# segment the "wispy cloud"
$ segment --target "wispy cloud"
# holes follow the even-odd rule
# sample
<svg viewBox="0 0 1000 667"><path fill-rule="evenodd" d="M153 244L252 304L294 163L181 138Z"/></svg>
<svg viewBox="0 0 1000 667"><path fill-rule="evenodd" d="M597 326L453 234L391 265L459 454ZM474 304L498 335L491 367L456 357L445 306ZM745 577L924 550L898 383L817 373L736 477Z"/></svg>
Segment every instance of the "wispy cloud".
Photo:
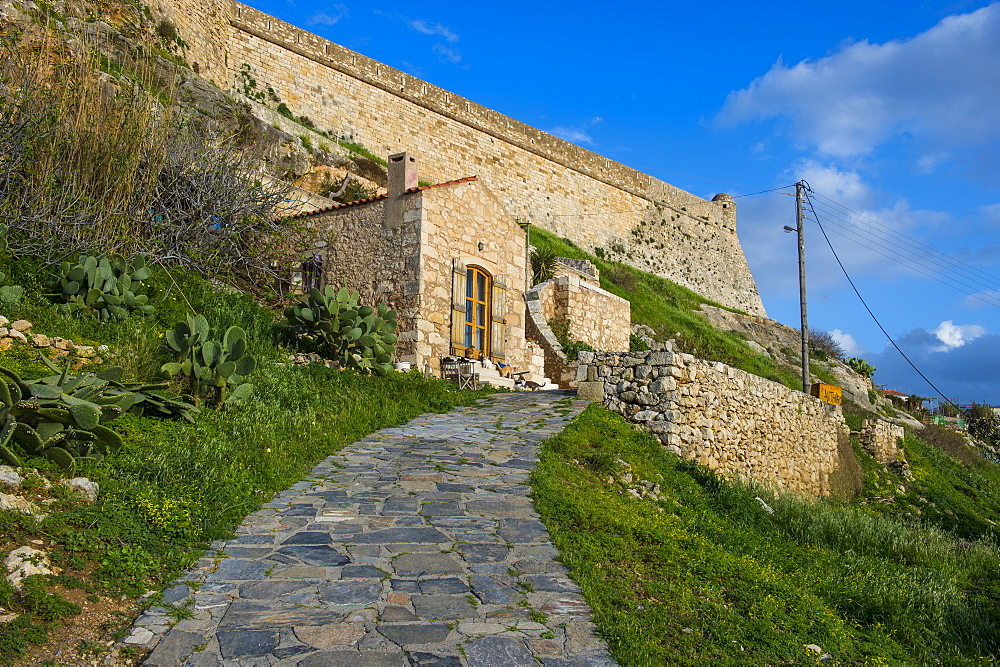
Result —
<svg viewBox="0 0 1000 667"><path fill-rule="evenodd" d="M452 31L447 27L439 23L435 23L432 25L428 22L422 19L407 21L410 28L425 35L438 36L442 37L447 43L453 44L459 42L459 36Z"/></svg>
<svg viewBox="0 0 1000 667"><path fill-rule="evenodd" d="M593 145L593 139L588 130L604 121L603 117L596 116L575 126L557 126L546 130L548 133L572 143L581 144Z"/></svg>
<svg viewBox="0 0 1000 667"><path fill-rule="evenodd" d="M460 40L460 36L448 27L438 22L433 22L423 19L411 19L401 14L391 14L375 8L374 13L402 23L409 29L424 35L439 39L432 45L431 50L436 54L441 62L452 65L462 65L463 57L460 51L456 46Z"/></svg>
<svg viewBox="0 0 1000 667"><path fill-rule="evenodd" d="M460 64L463 58L458 50L450 48L442 44L435 44L431 49L441 57L442 61L454 64Z"/></svg>
<svg viewBox="0 0 1000 667"><path fill-rule="evenodd" d="M316 14L307 20L307 25L315 25L332 26L336 24L342 19L348 16L348 8L342 4L337 4L332 7L333 13L323 12Z"/></svg>
<svg viewBox="0 0 1000 667"><path fill-rule="evenodd" d="M926 173L959 148L974 155L996 151L1000 136L1000 86L992 85L1000 66L1000 3L995 3L974 12L947 17L925 32L908 39L877 43L863 41L848 44L828 56L789 66L780 61L746 88L730 94L718 119L726 125L771 118L787 120L795 141L826 156L845 157L867 155L878 146L900 136L910 136L920 149L914 167Z"/></svg>

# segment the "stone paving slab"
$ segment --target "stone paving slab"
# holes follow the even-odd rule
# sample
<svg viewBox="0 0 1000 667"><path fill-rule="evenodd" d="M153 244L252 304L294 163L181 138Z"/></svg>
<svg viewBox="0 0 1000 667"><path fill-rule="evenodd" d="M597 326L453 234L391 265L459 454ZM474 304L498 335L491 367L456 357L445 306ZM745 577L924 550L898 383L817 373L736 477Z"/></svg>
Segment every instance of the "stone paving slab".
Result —
<svg viewBox="0 0 1000 667"><path fill-rule="evenodd" d="M165 593L164 603L190 607L195 615L174 624L161 606L148 609L135 623L127 644L152 648L144 664L206 666L462 665L469 666L614 666L604 642L595 636L589 609L565 567L553 559L558 555L529 498L528 474L537 461L538 443L559 431L587 405L565 392L528 392L493 396L486 405L421 416L401 427L385 429L351 445L317 465L307 477L246 518L232 540L219 542Z"/></svg>

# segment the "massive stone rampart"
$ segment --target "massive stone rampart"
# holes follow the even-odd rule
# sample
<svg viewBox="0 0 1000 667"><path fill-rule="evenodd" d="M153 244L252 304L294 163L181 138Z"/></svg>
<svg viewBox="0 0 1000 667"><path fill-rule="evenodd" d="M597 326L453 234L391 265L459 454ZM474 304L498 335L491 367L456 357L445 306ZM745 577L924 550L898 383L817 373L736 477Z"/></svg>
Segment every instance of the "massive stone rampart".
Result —
<svg viewBox="0 0 1000 667"><path fill-rule="evenodd" d="M735 203L726 195L706 200L451 93L242 4L223 0L161 2L156 11L173 21L189 46L186 55L199 72L221 87L240 92L271 90L297 116L307 116L316 127L362 144L377 155L408 151L421 155L424 179L435 182L476 174L500 197L511 214L570 239L590 251L600 248L608 256L668 278L726 306L762 316L764 310L737 237Z"/></svg>

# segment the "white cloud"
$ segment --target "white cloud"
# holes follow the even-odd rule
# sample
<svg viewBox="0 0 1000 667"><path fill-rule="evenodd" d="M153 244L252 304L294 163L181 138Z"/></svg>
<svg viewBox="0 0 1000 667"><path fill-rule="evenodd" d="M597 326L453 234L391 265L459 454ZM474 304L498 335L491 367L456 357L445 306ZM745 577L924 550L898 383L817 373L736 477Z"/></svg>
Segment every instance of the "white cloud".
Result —
<svg viewBox="0 0 1000 667"><path fill-rule="evenodd" d="M904 133L914 137L926 154L918 159L920 169L932 169L949 151L961 147L995 151L1000 140L1000 87L994 84L1000 64L1000 3L995 3L971 13L950 16L918 36L879 44L863 41L847 44L826 57L789 66L780 61L744 89L730 93L718 120L731 124L770 118L789 118L796 140L827 155L844 157L869 154L876 146Z"/></svg>
<svg viewBox="0 0 1000 667"><path fill-rule="evenodd" d="M416 19L408 22L410 28L426 35L439 36L443 38L446 42L454 44L459 41L459 36L446 27L439 23L431 24L424 20L420 19Z"/></svg>
<svg viewBox="0 0 1000 667"><path fill-rule="evenodd" d="M575 126L559 126L546 130L548 133L572 143L593 145L593 138L589 133L588 129L603 122L603 117L599 116L594 116L588 120Z"/></svg>
<svg viewBox="0 0 1000 667"><path fill-rule="evenodd" d="M348 15L348 10L346 6L342 4L337 4L332 7L336 11L333 13L322 12L315 15L306 21L308 25L316 25L333 26Z"/></svg>
<svg viewBox="0 0 1000 667"><path fill-rule="evenodd" d="M579 144L583 143L588 144L593 144L593 139L584 129L559 126L549 130L548 133L570 142Z"/></svg>
<svg viewBox="0 0 1000 667"><path fill-rule="evenodd" d="M844 332L839 329L832 329L829 333L833 339L848 356L856 356L864 354L865 350L854 338L851 334Z"/></svg>
<svg viewBox="0 0 1000 667"><path fill-rule="evenodd" d="M982 336L986 333L986 329L979 325L955 325L953 321L947 320L940 323L933 332L943 346L934 351L944 351L960 347Z"/></svg>
<svg viewBox="0 0 1000 667"><path fill-rule="evenodd" d="M460 52L456 49L452 49L442 44L435 44L432 48L435 53L436 53L441 57L442 61L454 64L460 63L462 59Z"/></svg>

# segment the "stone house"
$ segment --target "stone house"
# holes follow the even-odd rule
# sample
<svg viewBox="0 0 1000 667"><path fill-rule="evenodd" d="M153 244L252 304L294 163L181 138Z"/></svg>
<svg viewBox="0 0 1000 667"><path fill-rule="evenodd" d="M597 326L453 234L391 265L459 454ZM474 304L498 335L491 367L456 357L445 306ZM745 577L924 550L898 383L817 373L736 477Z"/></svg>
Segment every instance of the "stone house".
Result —
<svg viewBox="0 0 1000 667"><path fill-rule="evenodd" d="M397 359L429 372L438 372L442 356L463 356L506 364L542 385L548 376L564 387L575 386L575 361L570 369L547 325L548 318L563 317L572 323L571 335L604 350L628 350L630 317L628 301L599 289L595 267L562 265L556 280L546 283L525 299L530 286L527 234L483 181L474 176L432 185L418 186L416 157L406 152L389 156L387 194L328 207L291 217L299 253L294 262L301 270L301 287L345 285L360 292L362 302L371 306L384 301L398 312L399 328Z"/></svg>
<svg viewBox="0 0 1000 667"><path fill-rule="evenodd" d="M344 204L339 204L292 217L305 249L300 256L306 285L345 285L360 292L363 304L387 303L397 311L399 320L398 360L409 362L415 367L437 371L442 356L459 355L505 363L521 370L532 370L524 322L524 297L528 263L525 233L487 186L474 176L428 186L418 186L417 159L408 153L389 156L388 194Z"/></svg>

